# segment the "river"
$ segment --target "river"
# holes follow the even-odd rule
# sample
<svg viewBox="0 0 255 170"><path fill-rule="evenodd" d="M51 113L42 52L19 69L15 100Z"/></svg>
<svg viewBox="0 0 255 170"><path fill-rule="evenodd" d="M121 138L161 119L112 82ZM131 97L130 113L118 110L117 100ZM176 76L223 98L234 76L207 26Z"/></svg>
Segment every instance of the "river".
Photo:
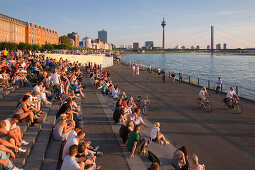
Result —
<svg viewBox="0 0 255 170"><path fill-rule="evenodd" d="M243 55L227 55L217 54L213 55L205 53L168 53L164 54L127 54L122 56L122 61L129 62L134 62L139 63L145 65L150 65L156 68L160 67L163 71L164 69L168 72L174 72L178 73L181 71L183 75L187 82L191 75L191 80L196 83L198 82L197 78L199 78L199 84L203 86L208 86L208 80L210 80L210 87L215 89L217 78L221 76L223 83L223 91L227 92L230 87L238 87L238 94L243 97L250 99L255 100L255 56Z"/></svg>

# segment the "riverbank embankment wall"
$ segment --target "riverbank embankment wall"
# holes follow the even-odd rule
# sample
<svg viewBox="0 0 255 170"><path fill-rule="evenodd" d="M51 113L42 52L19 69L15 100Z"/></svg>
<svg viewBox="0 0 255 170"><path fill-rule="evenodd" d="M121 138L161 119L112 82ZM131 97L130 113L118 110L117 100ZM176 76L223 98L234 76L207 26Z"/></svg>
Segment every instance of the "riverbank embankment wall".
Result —
<svg viewBox="0 0 255 170"><path fill-rule="evenodd" d="M111 57L106 56L103 54L96 54L80 55L62 54L58 54L40 53L36 53L39 55L45 55L47 57L59 60L62 56L63 60L67 60L66 59L72 62L78 61L80 63L84 66L86 63L91 62L93 64L103 65L101 66L104 68L109 67L113 65L113 59L112 55Z"/></svg>

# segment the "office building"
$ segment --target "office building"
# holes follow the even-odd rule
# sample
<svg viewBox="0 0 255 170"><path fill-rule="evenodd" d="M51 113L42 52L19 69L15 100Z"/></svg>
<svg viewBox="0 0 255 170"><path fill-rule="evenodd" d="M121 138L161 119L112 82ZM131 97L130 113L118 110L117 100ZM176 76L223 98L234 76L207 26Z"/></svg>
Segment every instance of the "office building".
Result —
<svg viewBox="0 0 255 170"><path fill-rule="evenodd" d="M210 50L210 45L207 45L207 50Z"/></svg>
<svg viewBox="0 0 255 170"><path fill-rule="evenodd" d="M73 40L73 46L79 47L79 37L78 33L74 32L70 33L68 33L67 36L68 37Z"/></svg>
<svg viewBox="0 0 255 170"><path fill-rule="evenodd" d="M221 44L217 44L216 47L217 50L221 50Z"/></svg>
<svg viewBox="0 0 255 170"><path fill-rule="evenodd" d="M198 45L197 44L196 49L200 49L200 46Z"/></svg>
<svg viewBox="0 0 255 170"><path fill-rule="evenodd" d="M133 44L133 48L134 50L138 50L139 48L139 43L138 42L134 42Z"/></svg>
<svg viewBox="0 0 255 170"><path fill-rule="evenodd" d="M152 49L154 46L154 42L152 41L145 41L145 48L147 48Z"/></svg>
<svg viewBox="0 0 255 170"><path fill-rule="evenodd" d="M26 22L0 13L0 42L2 41L18 43L22 42L32 44L44 45L45 43L58 44L59 42L59 37L57 32L41 26L39 26L35 24Z"/></svg>
<svg viewBox="0 0 255 170"><path fill-rule="evenodd" d="M196 49L195 48L192 44L191 49L192 50Z"/></svg>
<svg viewBox="0 0 255 170"><path fill-rule="evenodd" d="M112 44L104 43L102 40L98 39L94 39L87 37L86 37L82 39L82 44L81 42L82 47L84 47L94 49L108 50L112 50L113 46Z"/></svg>
<svg viewBox="0 0 255 170"><path fill-rule="evenodd" d="M107 43L107 30L106 32L103 28L101 31L98 31L98 39L102 40L104 43Z"/></svg>
<svg viewBox="0 0 255 170"><path fill-rule="evenodd" d="M223 45L223 49L226 50L227 48L227 44L225 42Z"/></svg>

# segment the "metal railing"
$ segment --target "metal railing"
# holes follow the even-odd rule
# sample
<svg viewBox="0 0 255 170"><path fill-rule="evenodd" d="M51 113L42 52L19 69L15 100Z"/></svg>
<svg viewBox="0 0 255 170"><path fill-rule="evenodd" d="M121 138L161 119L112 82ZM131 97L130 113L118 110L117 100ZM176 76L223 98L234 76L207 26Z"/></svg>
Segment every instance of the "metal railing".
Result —
<svg viewBox="0 0 255 170"><path fill-rule="evenodd" d="M233 85L223 82L222 86L221 84L220 92L222 93L226 93L229 91L230 87L233 87L238 95L243 98L250 100L255 101L255 89L251 89L246 87ZM206 87L208 89L212 90L216 90L217 85L216 81L218 80L210 80L202 78L191 76L184 74L182 74L182 82L187 83L198 86L202 87ZM148 66L142 64L138 64L140 68L140 70L147 71L148 71ZM158 74L158 68L154 67L152 67L151 72L157 74ZM180 81L179 73L176 73L176 81ZM166 77L171 78L171 73L169 70L166 76ZM129 66L130 64L124 61L121 61L122 64L125 65ZM165 72L163 71L165 70L161 70L161 73Z"/></svg>

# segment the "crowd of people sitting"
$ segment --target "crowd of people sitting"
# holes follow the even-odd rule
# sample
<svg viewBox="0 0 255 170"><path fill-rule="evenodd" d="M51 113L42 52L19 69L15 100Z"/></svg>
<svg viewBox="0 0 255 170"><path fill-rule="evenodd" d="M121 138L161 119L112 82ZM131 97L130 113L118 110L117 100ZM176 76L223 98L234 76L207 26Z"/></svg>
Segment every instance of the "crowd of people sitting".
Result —
<svg viewBox="0 0 255 170"><path fill-rule="evenodd" d="M157 141L157 143L165 145L169 144L164 135L160 131L160 122L155 122L150 134L150 138L146 139L142 136L140 132L143 126L147 127L140 113L140 108L138 108L135 102L133 97L128 97L126 93L120 89L118 85L114 85L110 77L109 71L103 70L98 67L94 67L86 70L90 73L90 77L94 80L94 84L98 90L100 90L103 95L111 96L112 99L116 101L115 110L113 114L113 118L114 122L120 124L120 128L119 133L123 143L121 146L126 147L130 153L131 151L129 158L134 158L134 153L137 152L142 154L146 153L146 148L150 146L153 141ZM195 155L192 156L192 160L190 165L188 159L188 149L184 146L175 151L173 157L172 163L175 168L179 170L203 170L205 169L204 165L200 165L198 162L198 157ZM159 169L159 165L157 162L153 162L150 169ZM134 64L131 67L134 76L136 71L136 67ZM139 70L137 74L139 76Z"/></svg>
<svg viewBox="0 0 255 170"><path fill-rule="evenodd" d="M31 127L39 125L41 117L45 114L41 110L42 107L50 107L55 100L59 100L61 104L57 113L55 126L52 132L52 136L54 140L60 141L65 143L62 156L63 162L61 169L65 170L74 169L100 169L101 167L96 165L96 160L97 156L101 156L103 153L99 151L99 147L92 147L91 141L84 141L85 133L83 123L79 117L80 106L77 105L76 100L85 97L82 84L82 74L79 63L77 62L72 63L67 60L60 59L59 61L43 56L37 56L33 54L14 53L8 54L8 50L4 50L1 56L1 63L0 68L1 73L0 81L2 86L6 86L8 88L18 83L25 86L30 86L30 91L25 93L18 102L15 112L4 120L0 120L0 163L4 169L12 170L18 169L11 161L7 155L10 153L11 158L15 159L16 153L25 153L26 151L22 146L30 144L21 138L22 137L19 122L29 122Z"/></svg>

